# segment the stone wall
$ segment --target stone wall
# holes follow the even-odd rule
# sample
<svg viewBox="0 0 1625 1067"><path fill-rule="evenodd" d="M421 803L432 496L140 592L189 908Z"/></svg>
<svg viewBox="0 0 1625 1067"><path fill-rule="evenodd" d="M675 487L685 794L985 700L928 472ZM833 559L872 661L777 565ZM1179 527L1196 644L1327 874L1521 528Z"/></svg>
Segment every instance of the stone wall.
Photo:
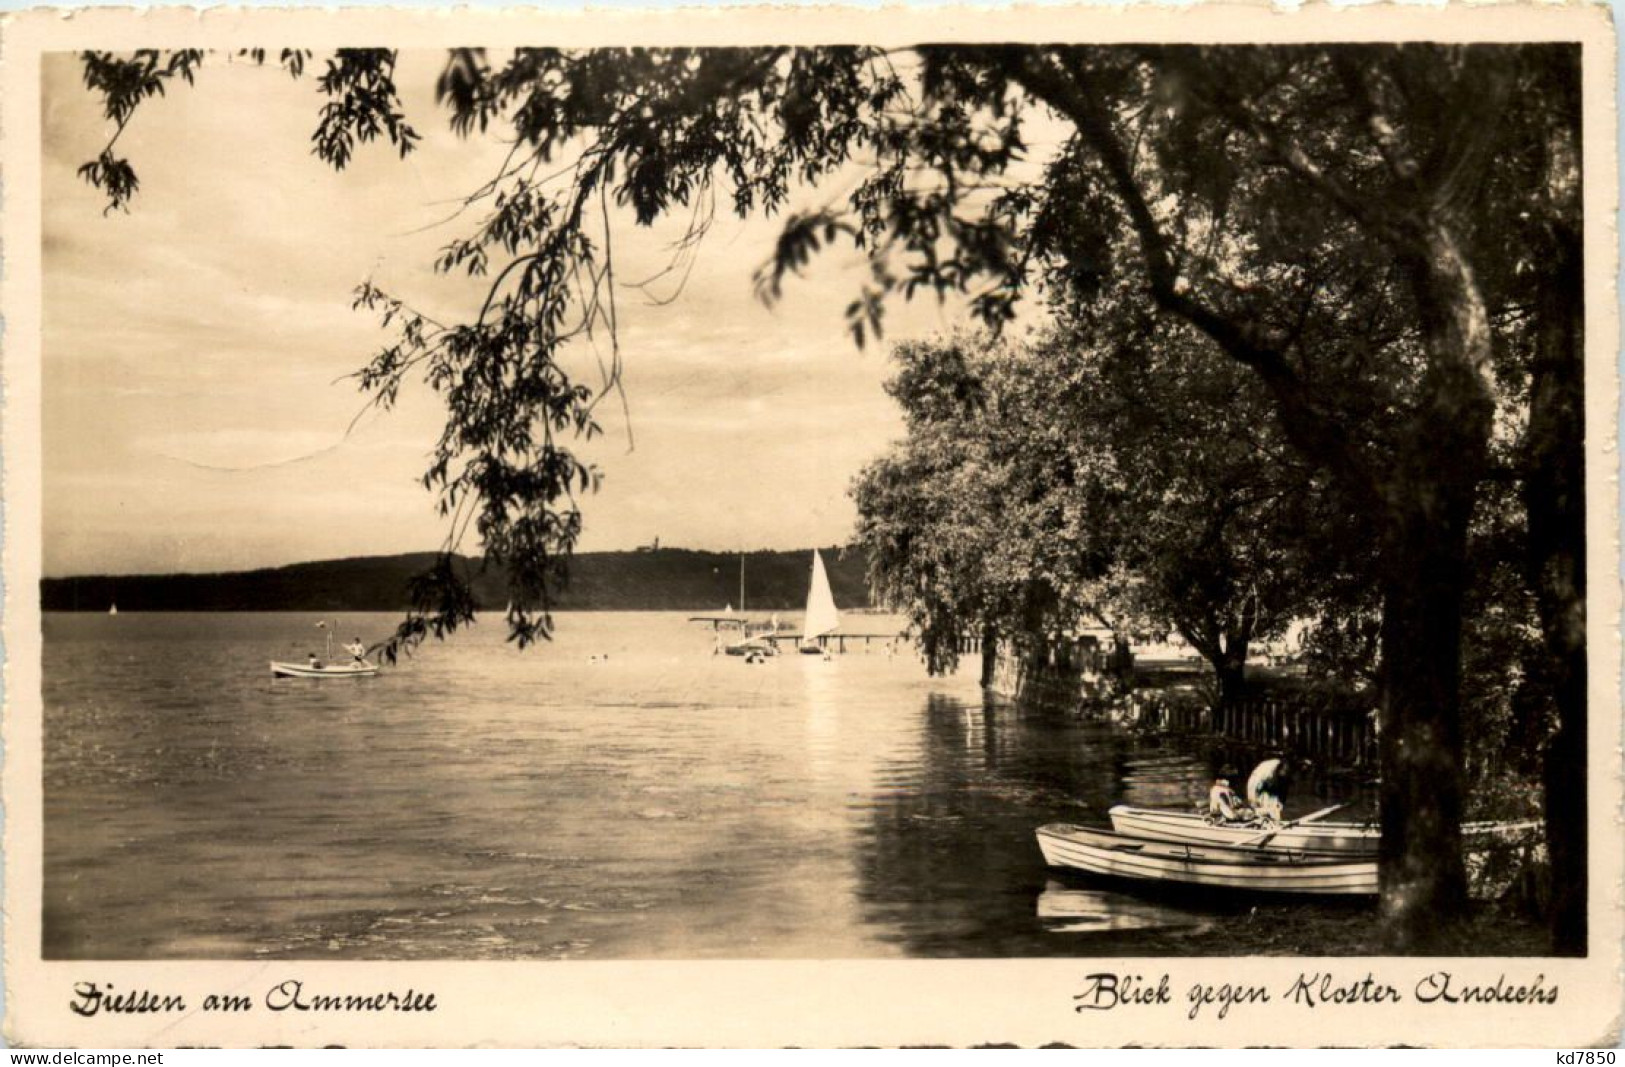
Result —
<svg viewBox="0 0 1625 1067"><path fill-rule="evenodd" d="M984 655L993 657L986 688L991 692L1029 707L1048 711L1077 712L1099 697L1108 655L1093 646L1065 645L1042 645L1025 654L1019 654L1002 642L995 649L984 648Z"/></svg>

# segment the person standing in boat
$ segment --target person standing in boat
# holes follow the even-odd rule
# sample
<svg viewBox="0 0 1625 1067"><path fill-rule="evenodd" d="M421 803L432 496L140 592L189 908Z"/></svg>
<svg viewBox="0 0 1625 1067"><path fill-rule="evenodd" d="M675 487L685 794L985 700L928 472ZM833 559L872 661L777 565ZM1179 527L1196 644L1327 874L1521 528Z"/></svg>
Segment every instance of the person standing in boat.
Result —
<svg viewBox="0 0 1625 1067"><path fill-rule="evenodd" d="M1258 763L1247 781L1247 799L1252 808L1261 816L1279 822L1282 818L1282 811L1290 779L1290 764L1285 758L1274 757Z"/></svg>
<svg viewBox="0 0 1625 1067"><path fill-rule="evenodd" d="M344 650L352 655L353 661L358 664L364 662L366 649L359 636L355 636L350 644L344 646Z"/></svg>

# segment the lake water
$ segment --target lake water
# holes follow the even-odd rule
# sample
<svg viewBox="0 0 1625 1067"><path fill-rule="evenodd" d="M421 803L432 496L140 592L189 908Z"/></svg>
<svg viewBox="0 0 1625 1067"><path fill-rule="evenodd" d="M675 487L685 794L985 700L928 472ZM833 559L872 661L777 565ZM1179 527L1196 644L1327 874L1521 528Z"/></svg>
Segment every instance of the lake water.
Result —
<svg viewBox="0 0 1625 1067"><path fill-rule="evenodd" d="M1111 728L983 700L974 657L953 677L931 680L914 654L856 649L829 661L789 654L760 666L711 654L711 632L675 613L562 614L555 643L521 653L506 643L499 617L369 679L272 680L266 662L322 651L313 616L286 614L52 614L45 618L45 955L49 958L573 959L1083 955L1124 951L1123 932L1203 923L1205 915L1046 872L1032 830L1048 820L1103 823L1111 803L1190 806L1202 798L1213 767L1202 759ZM384 637L395 615L344 615L337 639ZM852 615L846 630L887 632L895 620Z"/></svg>

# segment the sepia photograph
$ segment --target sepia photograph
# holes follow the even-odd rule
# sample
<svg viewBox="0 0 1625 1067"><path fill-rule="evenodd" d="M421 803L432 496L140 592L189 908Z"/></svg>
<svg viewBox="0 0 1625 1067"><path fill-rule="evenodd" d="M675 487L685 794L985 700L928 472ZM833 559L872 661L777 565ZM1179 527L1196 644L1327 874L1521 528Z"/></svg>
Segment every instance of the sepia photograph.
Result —
<svg viewBox="0 0 1625 1067"><path fill-rule="evenodd" d="M1621 998L1614 43L1605 8L1227 19L1194 10L1115 24L1095 13L857 16L838 41L807 12L702 27L649 15L590 21L366 13L14 20L6 31L6 1037L15 1046L984 1043L1614 1045Z"/></svg>

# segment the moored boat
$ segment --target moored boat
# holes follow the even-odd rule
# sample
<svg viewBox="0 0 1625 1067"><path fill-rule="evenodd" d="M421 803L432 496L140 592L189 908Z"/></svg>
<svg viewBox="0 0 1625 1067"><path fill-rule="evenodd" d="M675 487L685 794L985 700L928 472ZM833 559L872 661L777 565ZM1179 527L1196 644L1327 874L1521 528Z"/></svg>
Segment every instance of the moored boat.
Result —
<svg viewBox="0 0 1625 1067"><path fill-rule="evenodd" d="M778 655L777 645L766 636L778 631L778 618L776 614L767 622L752 620L745 616L745 556L741 553L739 577L740 614L736 615L732 603L727 604L720 615L691 616L688 621L710 624L716 636L712 654L720 652L753 660ZM738 635L735 640L723 642L722 631L733 631Z"/></svg>
<svg viewBox="0 0 1625 1067"><path fill-rule="evenodd" d="M1355 858L1375 858L1379 851L1381 832L1377 824L1342 821L1292 821L1275 826L1258 821L1235 823L1216 822L1197 812L1116 805L1108 811L1115 832L1140 838L1205 846L1229 846L1255 850L1305 851L1328 853ZM1468 848L1482 847L1501 839L1540 831L1538 819L1511 822L1481 821L1462 824L1462 833Z"/></svg>
<svg viewBox="0 0 1625 1067"><path fill-rule="evenodd" d="M726 645L723 650L726 655L750 657L755 656L777 656L779 652L777 646L760 635L748 637Z"/></svg>
<svg viewBox="0 0 1625 1067"><path fill-rule="evenodd" d="M1151 840L1069 824L1051 824L1038 828L1037 840L1049 866L1085 871L1092 874L1125 879L1260 892L1323 895L1375 895L1378 891L1378 867L1375 858L1363 859L1320 852L1296 852Z"/></svg>
<svg viewBox="0 0 1625 1067"><path fill-rule="evenodd" d="M1121 834L1162 841L1275 850L1328 852L1354 857L1376 857L1381 831L1374 825L1349 822L1318 821L1272 827L1256 821L1237 823L1214 822L1196 812L1117 805L1108 811L1113 829Z"/></svg>

